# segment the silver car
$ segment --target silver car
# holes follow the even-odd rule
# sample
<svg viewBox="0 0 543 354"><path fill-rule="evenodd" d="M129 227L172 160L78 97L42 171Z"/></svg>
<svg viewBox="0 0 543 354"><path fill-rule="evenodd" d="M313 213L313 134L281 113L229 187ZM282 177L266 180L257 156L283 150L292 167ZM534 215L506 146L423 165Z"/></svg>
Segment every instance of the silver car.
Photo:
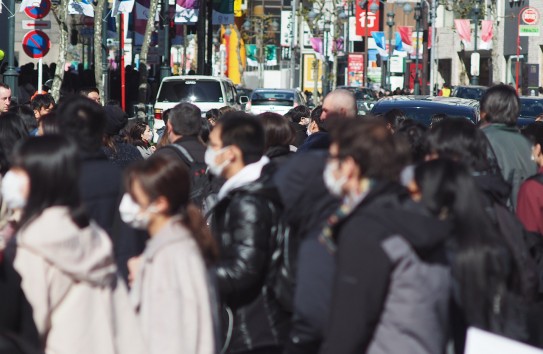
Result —
<svg viewBox="0 0 543 354"><path fill-rule="evenodd" d="M246 112L256 115L266 112L274 112L283 115L293 108L300 105L306 105L306 100L302 93L296 89L255 89L252 93L249 101L246 106Z"/></svg>

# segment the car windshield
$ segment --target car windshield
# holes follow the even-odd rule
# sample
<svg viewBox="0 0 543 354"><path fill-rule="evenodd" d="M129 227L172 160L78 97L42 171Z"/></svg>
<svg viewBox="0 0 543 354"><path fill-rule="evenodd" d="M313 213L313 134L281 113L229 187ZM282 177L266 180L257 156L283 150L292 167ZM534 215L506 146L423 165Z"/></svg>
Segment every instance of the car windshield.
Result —
<svg viewBox="0 0 543 354"><path fill-rule="evenodd" d="M536 117L540 114L543 113L543 100L521 99L521 103L520 116L523 117Z"/></svg>
<svg viewBox="0 0 543 354"><path fill-rule="evenodd" d="M285 92L263 91L259 91L257 92L253 92L251 99L251 103L253 106L258 105L267 105L288 106L292 106L294 103L294 92Z"/></svg>
<svg viewBox="0 0 543 354"><path fill-rule="evenodd" d="M223 99L220 82L212 80L177 80L173 81L163 81L161 89L158 98L158 102L179 102L183 101L196 102L223 102Z"/></svg>
<svg viewBox="0 0 543 354"><path fill-rule="evenodd" d="M356 90L358 91L354 91L356 100L375 100L376 98L376 97L366 91Z"/></svg>
<svg viewBox="0 0 543 354"><path fill-rule="evenodd" d="M479 99L483 96L482 95L485 91L484 89L480 88L471 88L464 87L460 88L457 88L455 93L454 95L455 97L480 100Z"/></svg>
<svg viewBox="0 0 543 354"><path fill-rule="evenodd" d="M476 119L474 110L467 108L460 109L455 106L448 107L445 105L438 107L391 107L393 106L385 107L381 106L371 112L377 114L383 114L392 109L397 108L404 112L407 117L413 119L413 120L426 126L430 126L432 116L437 113L444 114L452 118L465 118L475 123Z"/></svg>

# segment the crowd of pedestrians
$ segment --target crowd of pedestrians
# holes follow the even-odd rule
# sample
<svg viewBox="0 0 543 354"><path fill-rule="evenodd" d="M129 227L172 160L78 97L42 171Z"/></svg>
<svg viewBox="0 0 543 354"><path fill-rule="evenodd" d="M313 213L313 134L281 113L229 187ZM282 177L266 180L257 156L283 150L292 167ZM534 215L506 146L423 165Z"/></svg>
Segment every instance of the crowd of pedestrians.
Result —
<svg viewBox="0 0 543 354"><path fill-rule="evenodd" d="M520 131L515 126L521 104L514 89L503 84L489 88L481 99L479 124L435 112L430 128L423 126L396 110L381 116L358 116L355 98L349 91L338 89L328 94L318 108L295 107L285 115L266 113L255 116L229 109L212 110L203 115L199 107L185 101L164 113L164 129L153 130L147 122L131 119L113 101L101 106L97 89L87 89L56 104L48 94L33 96L30 105L11 105L9 87L0 84L0 263L0 353L152 353L227 353L272 354L325 353L414 354L463 353L470 326L543 349L543 194L543 123L537 122Z"/></svg>

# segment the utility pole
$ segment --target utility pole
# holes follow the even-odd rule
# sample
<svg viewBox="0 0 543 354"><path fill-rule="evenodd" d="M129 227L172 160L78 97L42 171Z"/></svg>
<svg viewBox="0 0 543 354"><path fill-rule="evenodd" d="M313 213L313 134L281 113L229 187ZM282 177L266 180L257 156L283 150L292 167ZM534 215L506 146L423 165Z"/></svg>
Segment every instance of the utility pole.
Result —
<svg viewBox="0 0 543 354"><path fill-rule="evenodd" d="M12 100L18 104L18 74L15 67L14 53L15 41L14 37L15 35L15 0L7 0L8 13L8 46L7 50L8 64L7 69L3 76L4 83L10 86L12 94Z"/></svg>

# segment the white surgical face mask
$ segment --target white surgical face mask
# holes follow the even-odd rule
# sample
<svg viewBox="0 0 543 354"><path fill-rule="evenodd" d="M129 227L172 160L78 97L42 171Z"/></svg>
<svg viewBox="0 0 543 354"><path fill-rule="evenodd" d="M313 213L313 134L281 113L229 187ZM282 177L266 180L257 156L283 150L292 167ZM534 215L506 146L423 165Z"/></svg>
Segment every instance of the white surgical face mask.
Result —
<svg viewBox="0 0 543 354"><path fill-rule="evenodd" d="M334 171L337 170L338 164L337 160L336 162L331 162L327 163L323 175L324 181L327 188L329 192L333 195L337 197L342 197L342 189L347 181L347 177L343 176L337 180L334 175Z"/></svg>
<svg viewBox="0 0 543 354"><path fill-rule="evenodd" d="M24 189L28 189L29 181L27 176L22 174L11 171L8 171L4 177L2 181L1 187L1 191L2 197L4 201L9 209L21 209L25 207L27 200L23 193Z"/></svg>
<svg viewBox="0 0 543 354"><path fill-rule="evenodd" d="M142 210L140 206L133 199L128 193L125 193L121 201L119 208L120 215L122 220L127 224L134 228L139 229L147 229L150 222L150 214L154 212L154 209L152 205L147 208L146 210Z"/></svg>
<svg viewBox="0 0 543 354"><path fill-rule="evenodd" d="M228 147L225 147L217 151L208 146L205 153L205 162L209 168L209 172L215 176L220 177L224 169L230 162L229 160L225 160L223 163L219 164L216 163L216 157L221 153Z"/></svg>

